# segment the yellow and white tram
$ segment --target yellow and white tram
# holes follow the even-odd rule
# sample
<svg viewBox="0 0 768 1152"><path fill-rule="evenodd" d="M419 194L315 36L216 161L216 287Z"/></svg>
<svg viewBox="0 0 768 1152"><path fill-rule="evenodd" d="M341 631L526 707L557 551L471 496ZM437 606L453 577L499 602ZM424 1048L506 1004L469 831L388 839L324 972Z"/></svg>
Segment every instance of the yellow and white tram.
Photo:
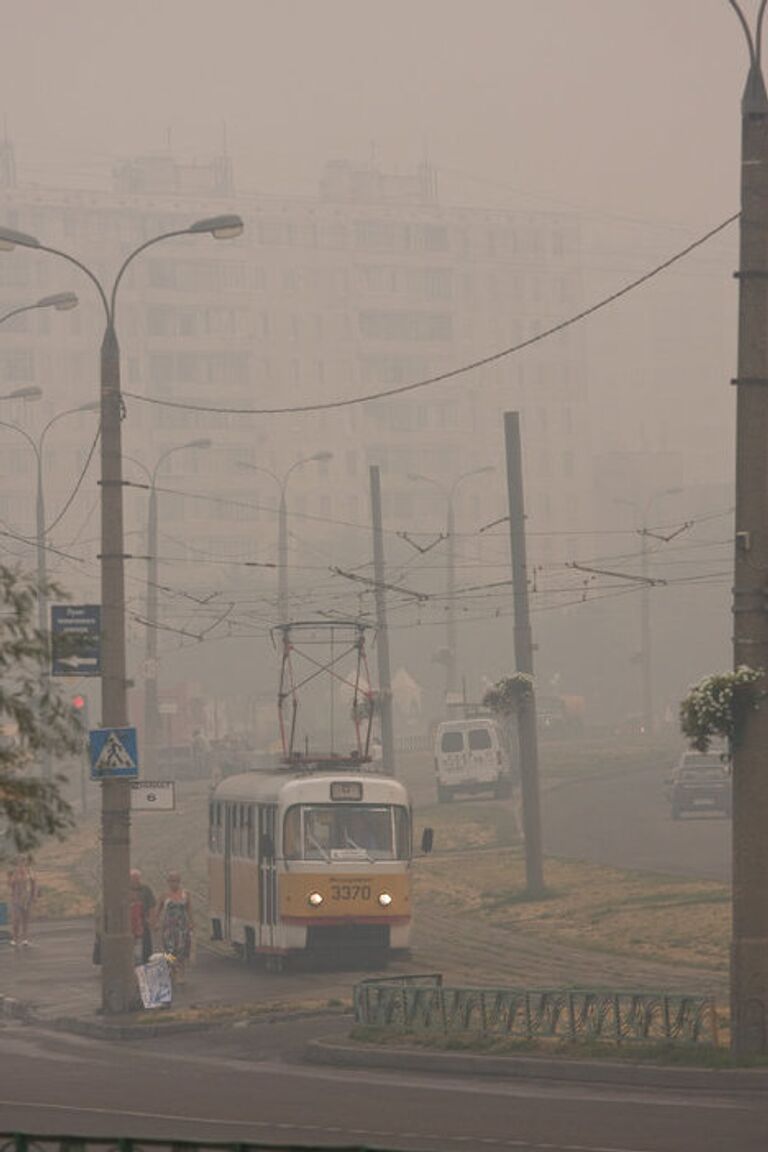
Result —
<svg viewBox="0 0 768 1152"><path fill-rule="evenodd" d="M411 876L412 826L410 803L405 787L393 778L346 770L334 773L333 767L297 775L288 771L269 773L252 772L225 778L211 794L209 844L210 913L213 939L229 941L249 959L261 954L277 963L285 956L306 952L331 953L340 956L357 949L385 951L409 948L412 920Z"/></svg>

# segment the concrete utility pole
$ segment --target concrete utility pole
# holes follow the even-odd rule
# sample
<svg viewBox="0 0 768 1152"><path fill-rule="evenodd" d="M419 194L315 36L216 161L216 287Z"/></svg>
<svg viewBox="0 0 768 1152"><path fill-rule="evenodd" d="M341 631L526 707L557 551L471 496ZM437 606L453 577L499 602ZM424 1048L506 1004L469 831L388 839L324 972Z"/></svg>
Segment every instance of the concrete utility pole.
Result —
<svg viewBox="0 0 768 1152"><path fill-rule="evenodd" d="M507 412L504 417L514 609L514 641L516 670L533 677L533 647L528 595L523 476L519 413ZM544 891L543 857L538 772L537 726L535 696L533 688L521 699L518 717L522 801L525 848L527 892L531 897L540 897Z"/></svg>
<svg viewBox="0 0 768 1152"><path fill-rule="evenodd" d="M128 255L119 268L109 295L91 269L70 254L41 243L36 237L0 227L0 252L18 247L55 255L78 267L94 285L104 310L105 325L100 354L101 472L101 603L102 727L112 729L128 727L124 574L123 490L121 426L124 412L120 384L120 354L116 328L116 297L122 279L131 262L146 249L172 237L201 233L222 240L241 235L244 226L239 216L227 215L199 221L186 228L164 233L145 242ZM135 1000L135 978L133 968L133 938L130 927L130 779L106 777L102 782L102 925L102 1010L109 1015L129 1012Z"/></svg>
<svg viewBox="0 0 768 1152"><path fill-rule="evenodd" d="M47 655L45 669L42 675L42 691L45 695L49 689L51 652L50 653L48 586L46 551L46 522L43 467L45 438L51 427L65 416L98 410L99 404L94 402L76 407L57 414L49 420L36 440L21 426L0 420L0 425L18 433L27 441L36 457L36 490L35 533L37 560L37 589L38 631L46 639ZM42 754L42 773L45 779L51 779L53 772L51 751L46 749Z"/></svg>
<svg viewBox="0 0 768 1152"><path fill-rule="evenodd" d="M170 456L178 451L210 447L211 439L202 438L173 446L159 456L152 471L138 459L124 455L123 459L131 462L141 469L147 477L149 494L147 524L147 553L146 628L144 674L144 714L142 750L143 755L142 774L151 779L156 777L158 765L159 729L158 638L158 592L159 562L157 474L162 463Z"/></svg>
<svg viewBox="0 0 768 1152"><path fill-rule="evenodd" d="M761 37L766 0L760 4L754 40L739 6L731 0L747 39L751 63L742 102L742 140L738 356L736 460L736 516L734 601L734 664L768 671L768 101L761 65ZM733 748L733 763L731 1013L732 1049L737 1056L768 1052L768 774L765 767L768 744L768 700L762 698L757 709L748 713L743 732ZM759 687L765 692L765 677Z"/></svg>
<svg viewBox="0 0 768 1152"><path fill-rule="evenodd" d="M280 495L278 513L278 546L277 550L278 586L278 618L280 624L288 623L289 612L288 607L289 586L288 581L288 518L287 487L290 476L297 469L309 463L330 461L333 457L333 452L322 450L307 457L298 458L281 477L268 468L245 461L237 461L238 467L268 475L279 487Z"/></svg>
<svg viewBox="0 0 768 1152"><path fill-rule="evenodd" d="M650 538L666 539L657 535L649 526L649 519L653 505L661 499L681 493L683 489L677 486L651 493L646 501L640 516L639 505L634 501L618 497L614 502L630 507L633 511L635 529L641 539L641 560L640 571L642 582L640 601L640 642L642 730L645 735L651 736L655 729L655 716L653 686L653 661L650 593L654 583L649 574Z"/></svg>
<svg viewBox="0 0 768 1152"><path fill-rule="evenodd" d="M408 480L432 484L444 494L446 501L446 660L445 664L446 676L446 701L452 698L459 692L458 651L455 600L455 560L456 556L455 543L456 532L455 523L455 496L458 486L464 481L472 477L493 472L494 468L489 465L469 470L461 474L447 487L432 477L417 473L408 473Z"/></svg>
<svg viewBox="0 0 768 1152"><path fill-rule="evenodd" d="M377 635L376 639L379 687L380 720L382 745L382 773L395 776L394 742L389 645L386 610L385 571L381 501L380 468L374 465L369 467L373 534L373 547Z"/></svg>

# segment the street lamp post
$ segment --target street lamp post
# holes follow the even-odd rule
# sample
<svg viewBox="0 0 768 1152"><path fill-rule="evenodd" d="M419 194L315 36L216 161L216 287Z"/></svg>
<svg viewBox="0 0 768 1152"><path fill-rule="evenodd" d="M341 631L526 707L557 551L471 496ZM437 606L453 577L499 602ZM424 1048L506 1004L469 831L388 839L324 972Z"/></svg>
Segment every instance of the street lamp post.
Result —
<svg viewBox="0 0 768 1152"><path fill-rule="evenodd" d="M0 426L13 430L25 439L34 453L36 460L36 497L35 536L37 560L37 586L38 628L47 645L49 629L48 610L46 544L46 534L43 463L45 438L51 427L66 416L98 410L98 403L94 402L66 410L53 416L43 428L37 440L19 425L0 420ZM50 779L51 773L50 752L44 754L44 776ZM44 670L44 691L50 672L50 652ZM38 394L43 394L37 389Z"/></svg>
<svg viewBox="0 0 768 1152"><path fill-rule="evenodd" d="M461 483L468 478L494 471L493 466L484 466L459 474L448 487L434 478L418 473L409 473L408 478L413 481L429 483L437 487L446 498L446 601L446 699L458 691L458 654L455 607L455 510L454 498L456 490Z"/></svg>
<svg viewBox="0 0 768 1152"><path fill-rule="evenodd" d="M146 628L144 681L144 708L143 753L145 774L151 778L156 774L159 739L158 643L158 578L159 574L158 507L156 481L160 465L174 453L189 449L210 448L211 440L207 438L200 438L170 448L160 455L152 470L133 457L123 456L142 469L149 481L149 494L147 528L147 553Z"/></svg>
<svg viewBox="0 0 768 1152"><path fill-rule="evenodd" d="M201 220L186 228L163 233L141 244L123 260L108 295L97 276L83 263L66 252L44 245L36 237L0 227L0 250L10 250L17 246L58 256L81 270L94 285L104 310L105 326L100 355L101 488L102 727L116 729L128 726L124 573L123 498L121 428L123 405L120 389L120 362L116 323L116 296L124 274L134 259L148 248L173 237L204 233L220 240L240 235L244 226L239 216L227 215ZM133 945L129 914L130 820L130 781L123 778L109 778L102 780L102 1010L113 1015L131 1010L134 998Z"/></svg>
<svg viewBox="0 0 768 1152"><path fill-rule="evenodd" d="M640 573L642 580L640 607L641 710L643 734L652 736L655 727L653 679L652 634L650 600L652 581L649 575L649 540L654 536L649 526L649 520L652 508L656 501L682 492L680 486L653 492L645 502L639 527L637 527L638 517L638 506L633 500L617 499L616 503L625 504L634 510L636 529L641 539L641 564Z"/></svg>
<svg viewBox="0 0 768 1152"><path fill-rule="evenodd" d="M287 622L288 614L288 527L287 486L290 475L300 467L311 462L320 462L332 460L333 454L329 451L319 451L309 456L300 458L293 463L281 477L266 467L239 460L238 466L249 470L263 473L271 477L279 487L280 495L278 514L278 611L279 621L282 625Z"/></svg>
<svg viewBox="0 0 768 1152"><path fill-rule="evenodd" d="M0 325L21 314L34 310L52 308L58 311L67 311L76 307L78 303L78 296L72 292L64 292L43 297L34 303L17 307L0 317ZM7 398L29 396L34 389L27 389L21 388L10 394ZM7 251L12 249L15 245L9 242L0 240L0 251Z"/></svg>

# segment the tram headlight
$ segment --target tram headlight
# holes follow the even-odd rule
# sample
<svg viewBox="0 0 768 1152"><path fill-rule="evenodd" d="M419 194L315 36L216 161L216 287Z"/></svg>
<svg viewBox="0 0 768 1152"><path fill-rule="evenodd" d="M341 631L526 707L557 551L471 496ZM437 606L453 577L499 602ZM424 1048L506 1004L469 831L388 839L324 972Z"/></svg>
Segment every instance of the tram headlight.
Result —
<svg viewBox="0 0 768 1152"><path fill-rule="evenodd" d="M308 897L308 903L313 907L319 907L323 902L324 898L322 894L318 892L312 892Z"/></svg>
<svg viewBox="0 0 768 1152"><path fill-rule="evenodd" d="M392 895L386 892L382 892L378 897L378 901L381 906L386 907L390 906L392 902Z"/></svg>

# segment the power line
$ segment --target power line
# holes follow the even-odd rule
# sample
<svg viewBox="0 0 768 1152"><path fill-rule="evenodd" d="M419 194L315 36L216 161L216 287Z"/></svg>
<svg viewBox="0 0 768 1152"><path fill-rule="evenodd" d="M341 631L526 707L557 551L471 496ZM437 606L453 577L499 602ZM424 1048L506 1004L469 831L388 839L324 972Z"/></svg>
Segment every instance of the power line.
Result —
<svg viewBox="0 0 768 1152"><path fill-rule="evenodd" d="M271 408L246 408L211 406L164 399L125 391L123 395L140 402L189 411L243 415L269 415L294 414L343 408L407 393L449 380L487 366L538 343L580 322L618 300L678 262L721 232L740 217L740 213L736 213L660 264L584 310L516 344L461 366L419 381L351 398L294 406Z"/></svg>
<svg viewBox="0 0 768 1152"><path fill-rule="evenodd" d="M76 497L81 486L84 480L92 459L101 434L101 425L99 425L92 443L86 460L82 470L68 499L59 514L47 528L45 533L50 533L61 521Z"/></svg>

